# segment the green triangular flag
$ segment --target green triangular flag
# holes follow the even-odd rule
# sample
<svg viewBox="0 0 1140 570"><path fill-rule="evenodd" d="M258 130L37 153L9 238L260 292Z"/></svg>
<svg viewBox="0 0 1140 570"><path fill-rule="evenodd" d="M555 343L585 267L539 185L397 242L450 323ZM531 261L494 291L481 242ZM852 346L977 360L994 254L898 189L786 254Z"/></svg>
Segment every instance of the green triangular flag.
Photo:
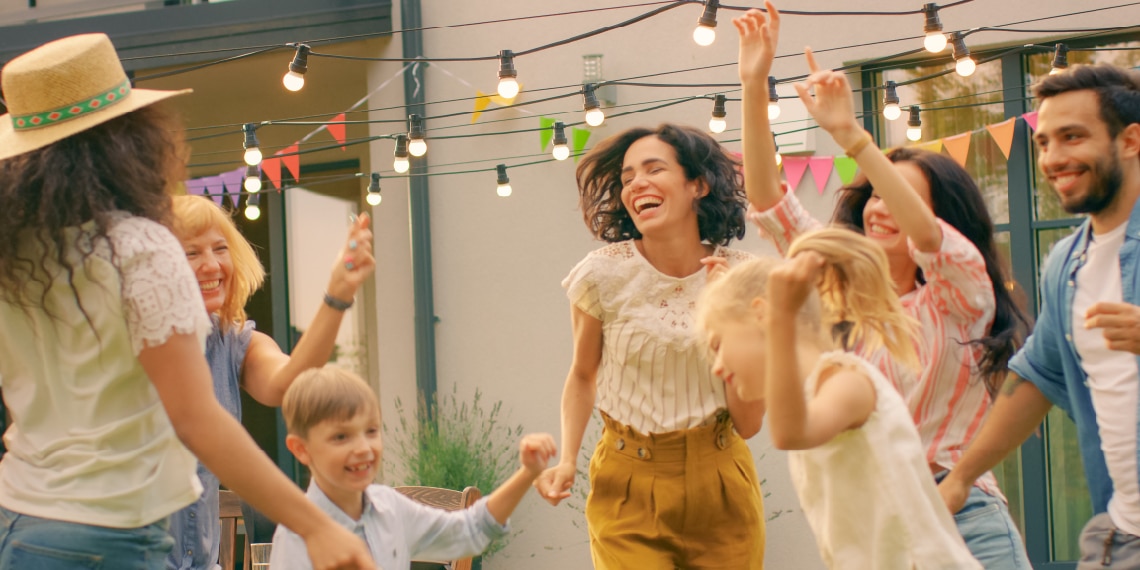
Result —
<svg viewBox="0 0 1140 570"><path fill-rule="evenodd" d="M576 162L580 154L582 153L591 134L591 131L587 129L572 128L572 148L575 159Z"/></svg>
<svg viewBox="0 0 1140 570"><path fill-rule="evenodd" d="M834 166L840 178L843 185L850 184L854 178L858 167L854 159L846 156L837 156L834 160Z"/></svg>
<svg viewBox="0 0 1140 570"><path fill-rule="evenodd" d="M540 143L542 152L546 151L548 145L551 141L553 136L553 125L556 121L556 119L545 117L540 117L540 129L539 134L541 139Z"/></svg>

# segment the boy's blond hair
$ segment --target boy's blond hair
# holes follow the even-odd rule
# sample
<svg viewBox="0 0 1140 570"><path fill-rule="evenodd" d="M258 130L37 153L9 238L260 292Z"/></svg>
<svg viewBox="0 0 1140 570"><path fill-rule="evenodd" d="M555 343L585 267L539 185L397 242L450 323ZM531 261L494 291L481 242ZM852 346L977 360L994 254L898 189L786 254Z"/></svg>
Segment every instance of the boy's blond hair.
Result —
<svg viewBox="0 0 1140 570"><path fill-rule="evenodd" d="M311 369L299 374L285 394L282 409L288 432L302 438L307 438L309 430L320 423L328 420L345 421L361 413L379 415L379 406L375 394L363 379L350 371L331 365L327 365L321 368Z"/></svg>

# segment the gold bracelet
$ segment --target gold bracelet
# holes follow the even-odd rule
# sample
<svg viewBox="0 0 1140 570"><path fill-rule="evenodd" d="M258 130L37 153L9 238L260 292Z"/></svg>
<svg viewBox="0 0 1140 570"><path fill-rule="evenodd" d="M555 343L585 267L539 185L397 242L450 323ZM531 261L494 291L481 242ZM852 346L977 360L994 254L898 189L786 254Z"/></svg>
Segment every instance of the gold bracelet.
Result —
<svg viewBox="0 0 1140 570"><path fill-rule="evenodd" d="M864 135L859 141L850 148L845 150L845 154L849 157L854 159L856 155L872 142L871 135L865 131L863 131Z"/></svg>

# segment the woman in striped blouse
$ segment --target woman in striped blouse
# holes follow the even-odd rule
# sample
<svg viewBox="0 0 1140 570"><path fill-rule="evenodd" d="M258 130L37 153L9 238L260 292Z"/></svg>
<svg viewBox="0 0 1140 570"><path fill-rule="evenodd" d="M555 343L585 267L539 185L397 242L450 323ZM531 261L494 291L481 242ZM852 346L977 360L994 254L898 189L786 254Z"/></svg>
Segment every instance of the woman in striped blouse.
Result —
<svg viewBox="0 0 1140 570"><path fill-rule="evenodd" d="M1028 321L1009 294L993 237L993 225L978 187L964 169L947 156L903 147L884 156L856 120L850 86L844 74L819 69L809 48L806 53L812 75L795 89L813 117L858 164L862 173L854 183L841 189L833 221L859 230L886 250L895 284L907 313L919 321L922 329L916 342L922 369L916 374L896 365L882 350L862 355L882 370L904 397L927 450L927 461L936 479L954 466L978 432L991 404L991 395L1004 376L1007 363L1028 330ZM767 2L769 17L753 10L734 21L741 36L739 70L743 86L744 167L752 219L783 253L794 237L820 226L791 193L781 187L767 115L767 81L779 33L779 13ZM1024 547L992 472L980 478L964 509L954 517L974 556L987 568L1030 568Z"/></svg>
<svg viewBox="0 0 1140 570"><path fill-rule="evenodd" d="M547 470L535 483L544 498L556 505L569 495L585 428L596 402L606 426L589 466L591 489L586 509L594 568L762 568L764 533L760 491L752 456L744 440L760 431L764 403L744 403L711 373L706 350L698 338L694 318L697 296L707 280L707 266L734 265L752 256L724 246L743 236L745 200L735 162L711 136L692 128L666 124L654 129L634 128L605 140L583 159L576 172L584 218L593 235L610 244L587 255L563 282L571 301L575 351L562 398L562 452L560 464Z"/></svg>

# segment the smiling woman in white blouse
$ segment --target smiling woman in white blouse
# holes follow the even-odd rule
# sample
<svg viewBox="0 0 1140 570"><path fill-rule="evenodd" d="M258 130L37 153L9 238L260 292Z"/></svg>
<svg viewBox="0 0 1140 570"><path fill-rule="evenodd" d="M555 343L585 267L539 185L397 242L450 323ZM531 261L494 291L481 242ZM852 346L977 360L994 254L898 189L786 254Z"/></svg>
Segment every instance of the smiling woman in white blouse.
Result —
<svg viewBox="0 0 1140 570"><path fill-rule="evenodd" d="M562 398L562 452L560 464L547 470L535 484L545 499L555 505L569 495L586 424L596 404L606 425L590 464L591 489L586 510L594 568L761 568L763 563L764 533L761 497L753 459L744 440L760 431L764 404L742 403L710 370L705 347L700 343L694 323L694 304L712 266L742 262L751 255L724 247L745 234L745 199L736 162L709 135L692 128L666 124L654 129L634 128L604 140L584 158L576 171L584 219L592 234L609 244L587 255L563 282L571 302L575 353Z"/></svg>

